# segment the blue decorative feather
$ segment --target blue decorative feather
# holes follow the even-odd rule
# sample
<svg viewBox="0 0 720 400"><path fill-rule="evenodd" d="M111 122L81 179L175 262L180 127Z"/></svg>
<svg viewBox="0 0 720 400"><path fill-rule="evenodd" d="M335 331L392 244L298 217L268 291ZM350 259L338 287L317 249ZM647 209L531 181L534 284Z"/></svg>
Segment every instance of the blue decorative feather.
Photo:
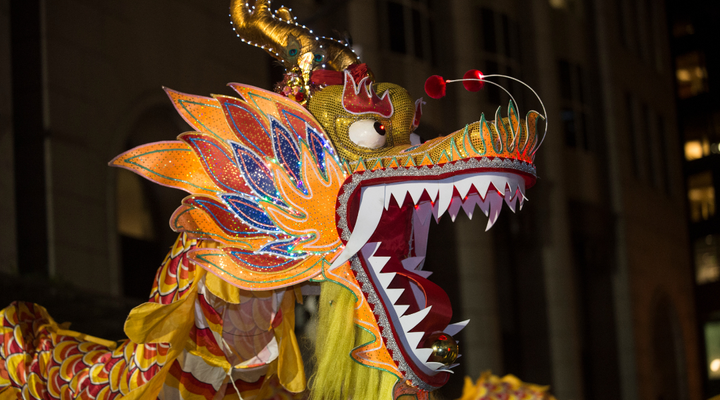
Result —
<svg viewBox="0 0 720 400"><path fill-rule="evenodd" d="M259 203L254 199L247 198L243 196L229 194L225 194L221 196L226 203L237 217L250 226L260 231L271 233L280 233L279 228L275 226L273 222L259 205Z"/></svg>
<svg viewBox="0 0 720 400"><path fill-rule="evenodd" d="M272 174L265 164L262 159L240 144L235 142L230 142L236 157L236 161L245 180L258 197L267 198L279 204L284 204L281 198L278 194L274 184Z"/></svg>
<svg viewBox="0 0 720 400"><path fill-rule="evenodd" d="M271 122L271 128L274 150L276 158L294 180L298 188L307 193L302 184L300 172L300 163L301 163L298 145L291 137L291 134L284 125L274 118L270 118Z"/></svg>

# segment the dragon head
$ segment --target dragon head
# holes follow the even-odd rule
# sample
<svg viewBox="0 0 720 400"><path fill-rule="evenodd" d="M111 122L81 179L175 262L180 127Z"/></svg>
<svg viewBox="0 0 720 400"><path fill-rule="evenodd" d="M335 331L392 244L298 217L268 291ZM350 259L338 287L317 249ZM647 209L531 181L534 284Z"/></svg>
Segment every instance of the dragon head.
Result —
<svg viewBox="0 0 720 400"><path fill-rule="evenodd" d="M504 118L497 111L492 122L483 117L453 133L421 143L412 135L420 120L421 101L413 101L405 88L389 83L373 83L372 74L342 49L325 47L325 58L349 58L330 69L312 65L300 84L306 95L298 100L296 91L285 91L291 79L302 75L291 71L301 62L291 62L280 94L241 84L229 84L242 98L218 95L203 97L165 89L176 109L194 130L180 135L179 140L148 144L123 153L110 163L137 172L152 181L190 192L170 219L172 230L217 243L215 247L194 249L191 260L235 287L250 291L269 290L321 281L337 283L355 296L354 324L370 334L371 340L352 348L350 357L364 366L386 371L417 393L426 393L445 384L458 352L452 337L468 322L452 323L452 308L445 291L428 279L431 273L423 269L430 221L449 213L453 220L462 208L471 218L476 206L488 217L487 230L495 223L504 203L513 211L523 206L526 189L535 183L534 155L538 145L537 124L545 117L531 110L522 120L512 101ZM250 17L265 24L279 22L295 29L297 25L275 15L268 21L266 3L258 0L252 13L240 2L232 3L236 31L251 26ZM293 53L286 47L301 44L298 58L317 51L321 45L303 43L301 32L293 32L286 46L262 47L275 55ZM438 351L438 342L447 345Z"/></svg>

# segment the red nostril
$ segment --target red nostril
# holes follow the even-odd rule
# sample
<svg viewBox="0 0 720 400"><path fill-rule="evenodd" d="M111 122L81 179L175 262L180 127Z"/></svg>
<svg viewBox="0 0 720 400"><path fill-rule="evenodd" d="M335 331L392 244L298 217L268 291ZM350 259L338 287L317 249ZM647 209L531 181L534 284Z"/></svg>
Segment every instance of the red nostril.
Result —
<svg viewBox="0 0 720 400"><path fill-rule="evenodd" d="M469 70L464 74L463 79L474 79L470 81L463 81L463 85L468 91L475 92L481 90L484 85L482 81L484 77L481 71L477 70ZM482 80L478 82L476 79Z"/></svg>

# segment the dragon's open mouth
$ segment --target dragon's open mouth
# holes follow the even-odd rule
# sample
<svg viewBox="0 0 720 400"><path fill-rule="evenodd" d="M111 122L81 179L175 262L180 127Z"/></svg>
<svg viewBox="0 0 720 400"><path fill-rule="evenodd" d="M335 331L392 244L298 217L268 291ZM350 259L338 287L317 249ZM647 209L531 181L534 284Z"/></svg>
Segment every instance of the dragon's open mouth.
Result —
<svg viewBox="0 0 720 400"><path fill-rule="evenodd" d="M512 211L523 206L526 184L534 184L534 177L514 169L474 168L475 159L458 163L430 168L392 169L369 171L354 176L346 182L340 201L338 226L346 243L345 249L334 265L358 255L353 261L353 269L383 331L383 338L390 349L401 352L403 357L394 356L401 369L411 369L420 380L433 386L443 384L447 376L438 372L448 372L454 366L432 361L432 351L428 338L432 333L443 332L452 336L459 332L469 321L451 324L452 309L446 292L428 279L432 272L423 270L431 218L438 220L447 213L454 219L462 209L471 219L476 206L488 217L487 230L495 223L505 202Z"/></svg>

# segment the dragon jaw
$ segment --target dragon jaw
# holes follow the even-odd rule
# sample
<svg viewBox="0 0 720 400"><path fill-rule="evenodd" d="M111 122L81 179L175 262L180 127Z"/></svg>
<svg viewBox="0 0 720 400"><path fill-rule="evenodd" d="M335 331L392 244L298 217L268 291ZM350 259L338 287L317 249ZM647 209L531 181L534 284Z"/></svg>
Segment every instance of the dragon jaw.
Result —
<svg viewBox="0 0 720 400"><path fill-rule="evenodd" d="M514 169L516 163L508 160L469 159L430 167L393 168L364 171L352 175L344 184L338 202L338 228L346 247L329 268L337 268L349 260L376 319L385 345L392 350L393 358L400 370L415 387L429 391L442 386L448 379L447 373L454 366L431 361L432 350L428 339L432 333L443 332L451 336L457 334L468 322L451 323L452 307L444 290L428 279L432 272L423 270L427 247L430 218L438 220L448 213L453 220L462 209L471 219L477 205L488 218L487 230L497 219L505 202L512 211L522 207L526 186L535 180L532 176Z"/></svg>

